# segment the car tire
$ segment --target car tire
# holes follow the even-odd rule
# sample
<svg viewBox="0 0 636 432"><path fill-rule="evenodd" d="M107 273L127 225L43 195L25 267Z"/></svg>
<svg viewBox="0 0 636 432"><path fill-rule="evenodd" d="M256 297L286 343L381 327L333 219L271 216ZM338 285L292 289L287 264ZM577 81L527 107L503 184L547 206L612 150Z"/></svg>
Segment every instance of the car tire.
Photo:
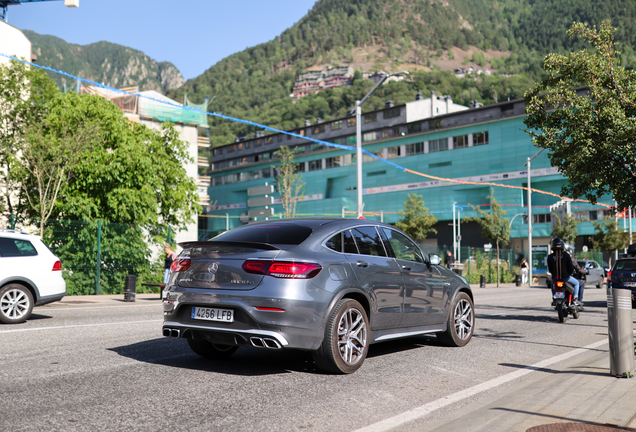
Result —
<svg viewBox="0 0 636 432"><path fill-rule="evenodd" d="M368 318L366 312L359 302L352 299L342 299L335 306L327 322L323 343L317 351L312 352L312 356L318 368L326 372L340 374L348 374L356 372L362 365L368 353L370 330Z"/></svg>
<svg viewBox="0 0 636 432"><path fill-rule="evenodd" d="M7 324L16 324L26 321L31 315L34 305L33 295L25 286L18 284L9 284L0 289L0 322Z"/></svg>
<svg viewBox="0 0 636 432"><path fill-rule="evenodd" d="M447 325L446 331L437 333L437 337L444 345L456 347L461 347L466 345L471 340L474 330L475 320L473 303L469 295L464 292L459 292L452 301L446 325Z"/></svg>
<svg viewBox="0 0 636 432"><path fill-rule="evenodd" d="M187 341L189 346L196 354L209 359L221 359L230 357L238 348L239 346L215 344L203 339L194 339L188 338Z"/></svg>
<svg viewBox="0 0 636 432"><path fill-rule="evenodd" d="M600 289L604 287L605 283L605 281L604 277L601 277L599 281L599 284L595 286Z"/></svg>

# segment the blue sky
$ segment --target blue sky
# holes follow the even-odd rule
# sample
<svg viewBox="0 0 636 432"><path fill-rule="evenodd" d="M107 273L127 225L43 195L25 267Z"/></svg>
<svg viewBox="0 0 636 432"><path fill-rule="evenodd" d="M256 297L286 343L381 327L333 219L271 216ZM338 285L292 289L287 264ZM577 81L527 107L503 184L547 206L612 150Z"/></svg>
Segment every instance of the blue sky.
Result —
<svg viewBox="0 0 636 432"><path fill-rule="evenodd" d="M170 61L180 70L185 79L194 78L228 55L272 39L301 19L317 0L236 0L232 1L202 0L80 0L80 8L66 8L63 1L47 1L8 6L8 22L13 26L59 37L69 42L83 45L103 40L131 47L142 51L157 61Z"/></svg>

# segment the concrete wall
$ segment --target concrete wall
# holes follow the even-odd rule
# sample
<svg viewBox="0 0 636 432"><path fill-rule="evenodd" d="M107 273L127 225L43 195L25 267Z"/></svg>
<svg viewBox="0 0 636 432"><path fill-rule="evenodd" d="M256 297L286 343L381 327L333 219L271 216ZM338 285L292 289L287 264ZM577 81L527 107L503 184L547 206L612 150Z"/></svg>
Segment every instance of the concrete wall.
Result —
<svg viewBox="0 0 636 432"><path fill-rule="evenodd" d="M28 61L31 61L31 43L22 32L18 29L5 22L0 21L0 53L11 55L18 58L22 58ZM10 61L8 58L0 56L0 64L7 63Z"/></svg>

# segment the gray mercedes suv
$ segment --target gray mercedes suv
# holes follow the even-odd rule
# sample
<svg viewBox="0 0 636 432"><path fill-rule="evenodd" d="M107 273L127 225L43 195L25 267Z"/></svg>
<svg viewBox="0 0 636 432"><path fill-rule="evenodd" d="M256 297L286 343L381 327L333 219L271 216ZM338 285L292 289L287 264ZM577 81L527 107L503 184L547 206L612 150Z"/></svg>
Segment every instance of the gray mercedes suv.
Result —
<svg viewBox="0 0 636 432"><path fill-rule="evenodd" d="M401 231L389 225L372 221L345 219L286 219L257 222L226 232L206 242L181 243L183 250L173 264L168 282L162 294L164 313L163 336L185 338L194 352L208 358L229 357L240 345L268 349L298 349L311 351L317 366L324 371L336 373L353 373L362 365L370 344L400 338L433 333L448 346L464 346L471 340L475 324L473 294L466 280L442 266L438 255L425 256L414 241Z"/></svg>

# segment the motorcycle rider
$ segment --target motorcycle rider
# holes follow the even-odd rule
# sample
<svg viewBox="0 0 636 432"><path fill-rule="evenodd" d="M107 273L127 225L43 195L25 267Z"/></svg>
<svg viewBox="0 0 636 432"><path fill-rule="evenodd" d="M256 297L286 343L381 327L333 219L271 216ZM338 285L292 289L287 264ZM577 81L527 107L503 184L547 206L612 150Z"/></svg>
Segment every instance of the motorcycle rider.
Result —
<svg viewBox="0 0 636 432"><path fill-rule="evenodd" d="M565 248L565 244L562 239L555 237L552 241L552 252L547 259L548 269L552 276L552 293L554 297L555 285L557 281L563 281L569 283L574 287L573 299L573 304L580 308L580 303L578 299L579 295L579 281L572 276L575 272L572 258Z"/></svg>

